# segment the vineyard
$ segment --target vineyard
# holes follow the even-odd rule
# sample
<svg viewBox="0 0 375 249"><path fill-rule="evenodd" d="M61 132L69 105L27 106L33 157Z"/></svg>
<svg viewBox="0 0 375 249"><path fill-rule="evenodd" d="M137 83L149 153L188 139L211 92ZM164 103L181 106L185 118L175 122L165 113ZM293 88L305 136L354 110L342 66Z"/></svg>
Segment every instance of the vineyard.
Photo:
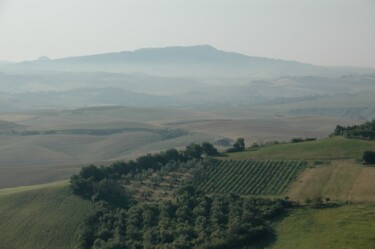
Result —
<svg viewBox="0 0 375 249"><path fill-rule="evenodd" d="M204 177L203 178L199 187L202 191L210 193L233 193L241 195L278 195L283 194L289 184L296 178L298 174L304 170L306 163L302 161L292 160L273 160L263 161L241 160L209 160L205 166L204 174L200 177Z"/></svg>

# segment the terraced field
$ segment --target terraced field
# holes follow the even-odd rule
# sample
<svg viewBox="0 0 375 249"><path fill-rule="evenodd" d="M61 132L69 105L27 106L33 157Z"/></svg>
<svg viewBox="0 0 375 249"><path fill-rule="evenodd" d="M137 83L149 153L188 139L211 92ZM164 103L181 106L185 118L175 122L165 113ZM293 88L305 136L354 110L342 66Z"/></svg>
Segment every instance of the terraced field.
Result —
<svg viewBox="0 0 375 249"><path fill-rule="evenodd" d="M264 161L240 160L211 160L208 164L206 174L206 178L200 186L200 189L205 192L212 193L233 193L241 195L280 195L284 193L288 185L304 170L306 163L302 161L292 160L280 160L274 161L270 160Z"/></svg>

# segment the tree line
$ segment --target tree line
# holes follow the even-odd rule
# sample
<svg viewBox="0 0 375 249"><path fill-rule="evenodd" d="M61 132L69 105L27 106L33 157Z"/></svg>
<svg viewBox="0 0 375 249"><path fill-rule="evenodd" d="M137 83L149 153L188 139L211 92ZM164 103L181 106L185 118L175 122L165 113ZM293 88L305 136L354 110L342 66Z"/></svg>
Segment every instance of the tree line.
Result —
<svg viewBox="0 0 375 249"><path fill-rule="evenodd" d="M370 140L374 140L375 138L375 120L373 120L364 123L360 125L349 126L345 127L338 125L336 127L333 134L331 135L339 136L343 136L349 138L353 138ZM375 151L365 151L363 154L362 159L365 164L375 164Z"/></svg>
<svg viewBox="0 0 375 249"><path fill-rule="evenodd" d="M158 153L141 156L134 160L127 162L116 162L107 167L100 167L93 165L83 167L78 174L73 175L70 179L70 185L73 193L82 197L94 200L112 200L120 198L124 192L120 180L126 176L133 176L137 174L148 170L159 171L170 162L185 162L193 160L199 160L206 156L211 156L218 155L217 149L211 144L207 142L200 144L190 144L185 150L179 151L175 149L171 149Z"/></svg>
<svg viewBox="0 0 375 249"><path fill-rule="evenodd" d="M349 126L345 127L343 126L337 125L332 135L338 136L342 136L350 138L356 138L370 140L374 140L375 138L375 120L373 120L364 123L360 125Z"/></svg>

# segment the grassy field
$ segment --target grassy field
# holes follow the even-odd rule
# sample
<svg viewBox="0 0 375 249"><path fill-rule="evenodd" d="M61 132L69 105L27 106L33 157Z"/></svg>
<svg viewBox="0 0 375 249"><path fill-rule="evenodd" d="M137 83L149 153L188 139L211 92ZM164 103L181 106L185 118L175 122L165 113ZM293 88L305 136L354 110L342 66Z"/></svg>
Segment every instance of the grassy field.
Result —
<svg viewBox="0 0 375 249"><path fill-rule="evenodd" d="M21 249L29 249L33 248L44 249L59 248L64 249L75 248L77 240L77 232L85 216L92 208L90 202L84 200L71 194L68 188L67 182L58 182L53 184L14 188L10 189L0 189L0 249L10 249L14 248Z"/></svg>
<svg viewBox="0 0 375 249"><path fill-rule="evenodd" d="M330 138L307 142L271 145L255 150L248 150L244 152L232 153L229 154L229 159L254 159L258 160L275 159L305 160L317 160L322 159L326 160L343 159L353 159L360 160L365 150L375 150L375 142L355 139L349 139L341 137L334 137Z"/></svg>
<svg viewBox="0 0 375 249"><path fill-rule="evenodd" d="M6 188L22 186L26 186L38 184L48 183L65 180L69 178L75 173L77 173L81 167L88 165L86 164L79 164L75 165L50 166L30 167L0 167L0 188Z"/></svg>
<svg viewBox="0 0 375 249"><path fill-rule="evenodd" d="M275 243L270 247L273 249L373 249L375 244L375 205L359 205L353 204L343 206L338 208L322 209L306 209L296 210L276 225L277 239Z"/></svg>
<svg viewBox="0 0 375 249"><path fill-rule="evenodd" d="M330 198L331 201L336 201L343 202L347 201L356 202L375 202L375 187L372 180L375 179L375 167L366 167L358 163L354 160L350 159L351 160L334 160L329 163L307 168L299 176L290 186L286 194L286 195L292 199L303 203L307 198L311 199L322 198Z"/></svg>
<svg viewBox="0 0 375 249"><path fill-rule="evenodd" d="M305 208L292 210L289 215L275 225L277 237L275 243L269 248L276 249L340 249L349 248L373 249L375 242L375 187L373 183L375 176L375 168L362 165L360 161L364 150L375 150L375 142L337 137L314 141L290 144L271 145L257 150L229 154L229 159L258 159L268 159L309 160L309 165L289 187L286 196L293 200L303 203L308 199L312 200L329 198L331 202L344 203L348 201L353 204L333 208L321 209Z"/></svg>
<svg viewBox="0 0 375 249"><path fill-rule="evenodd" d="M303 203L308 199L329 198L333 201L343 202L347 201L356 202L375 202L375 185L372 183L375 178L375 167L366 167L359 162L365 150L375 150L375 142L355 139L349 139L341 137L335 137L315 141L298 143L293 143L274 145L270 145L253 151L249 150L244 152L234 153L229 153L228 160L250 160L264 160L268 159L279 160L308 160L308 166L296 179L288 188L285 195L294 200Z"/></svg>

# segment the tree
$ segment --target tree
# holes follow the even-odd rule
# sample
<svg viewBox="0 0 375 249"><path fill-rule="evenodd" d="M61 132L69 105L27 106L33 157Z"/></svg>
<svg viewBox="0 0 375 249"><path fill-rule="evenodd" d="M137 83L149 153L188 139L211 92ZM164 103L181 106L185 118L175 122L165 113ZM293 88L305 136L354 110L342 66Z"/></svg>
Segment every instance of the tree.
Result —
<svg viewBox="0 0 375 249"><path fill-rule="evenodd" d="M91 166L84 167L80 170L79 175L86 179L92 178L94 181L98 181L102 180L105 176L102 170L94 165L89 165Z"/></svg>
<svg viewBox="0 0 375 249"><path fill-rule="evenodd" d="M369 164L375 164L375 151L365 151L363 155L363 162Z"/></svg>
<svg viewBox="0 0 375 249"><path fill-rule="evenodd" d="M342 134L342 133L344 129L345 128L339 125L337 125L335 129L333 134L337 136L343 135Z"/></svg>
<svg viewBox="0 0 375 249"><path fill-rule="evenodd" d="M244 138L238 138L234 144L233 145L233 149L234 147L235 151L244 151L245 149L245 143Z"/></svg>
<svg viewBox="0 0 375 249"><path fill-rule="evenodd" d="M208 156L213 156L218 154L218 152L216 148L211 144L207 142L203 142L205 143L202 143L201 148L202 146L202 153Z"/></svg>
<svg viewBox="0 0 375 249"><path fill-rule="evenodd" d="M167 159L169 161L178 161L180 160L180 156L179 152L175 149L170 149L166 151L165 151L164 155Z"/></svg>
<svg viewBox="0 0 375 249"><path fill-rule="evenodd" d="M202 147L200 145L193 143L189 145L186 148L185 152L185 156L189 159L200 159L202 154Z"/></svg>
<svg viewBox="0 0 375 249"><path fill-rule="evenodd" d="M228 149L227 152L235 152L244 151L245 149L245 143L244 138L238 138L234 144L233 144L232 148Z"/></svg>

